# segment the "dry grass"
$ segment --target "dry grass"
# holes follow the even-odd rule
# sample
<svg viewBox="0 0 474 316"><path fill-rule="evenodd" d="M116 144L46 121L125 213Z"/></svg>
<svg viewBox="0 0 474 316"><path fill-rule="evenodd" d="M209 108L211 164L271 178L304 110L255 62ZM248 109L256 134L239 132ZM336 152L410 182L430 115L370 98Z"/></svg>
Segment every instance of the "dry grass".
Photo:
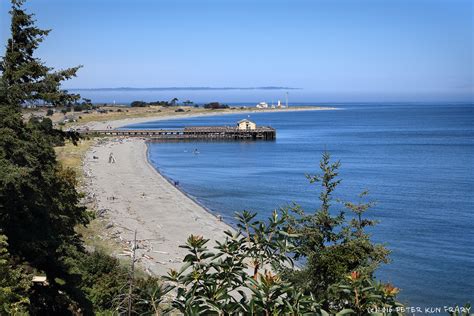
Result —
<svg viewBox="0 0 474 316"><path fill-rule="evenodd" d="M106 113L99 113L95 112L89 113L77 113L82 118L77 123L85 123L95 121L118 120L128 118L146 117L153 116L165 116L185 114L194 113L200 113L208 111L208 110L201 108L185 107L181 108L186 112L175 112L176 109L182 107L172 107L150 106L152 107L137 108L133 108L129 107L125 108L111 107L103 107L100 109L110 111ZM117 110L122 110L118 113Z"/></svg>
<svg viewBox="0 0 474 316"><path fill-rule="evenodd" d="M91 113L85 113L81 112L73 113L66 113L67 117L73 116L78 122L74 122L66 123L65 126L68 127L74 126L96 121L100 121L119 120L129 118L156 117L175 116L186 116L190 114L215 113L224 112L235 112L237 113L244 110L239 108L231 109L225 109L213 110L201 108L187 107L169 107L153 106L140 108L122 107L116 107L106 106L100 108L103 110L107 110L107 113L99 113L95 111L91 111ZM55 113L52 118L53 122L60 122L65 116L61 113ZM182 109L184 112L174 112L178 109Z"/></svg>
<svg viewBox="0 0 474 316"><path fill-rule="evenodd" d="M79 180L82 180L83 174L82 164L84 157L86 153L94 143L94 140L88 139L82 139L77 145L77 146L70 142L66 142L65 146L55 148L57 158L61 165L67 168L71 168L75 171L77 175Z"/></svg>
<svg viewBox="0 0 474 316"><path fill-rule="evenodd" d="M122 245L119 242L112 239L107 235L107 228L106 230L107 221L106 219L96 218L89 223L86 227L82 226L77 226L76 230L82 237L82 239L87 247L94 250L103 252L107 254L112 255L117 254L122 249Z"/></svg>

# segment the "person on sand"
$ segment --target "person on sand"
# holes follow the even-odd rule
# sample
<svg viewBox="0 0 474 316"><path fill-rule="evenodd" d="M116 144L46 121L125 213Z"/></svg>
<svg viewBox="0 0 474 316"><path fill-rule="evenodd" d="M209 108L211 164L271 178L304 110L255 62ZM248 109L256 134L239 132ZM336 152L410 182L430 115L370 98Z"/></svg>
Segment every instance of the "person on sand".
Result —
<svg viewBox="0 0 474 316"><path fill-rule="evenodd" d="M114 158L112 151L109 156L109 163L115 163L116 162L115 157Z"/></svg>

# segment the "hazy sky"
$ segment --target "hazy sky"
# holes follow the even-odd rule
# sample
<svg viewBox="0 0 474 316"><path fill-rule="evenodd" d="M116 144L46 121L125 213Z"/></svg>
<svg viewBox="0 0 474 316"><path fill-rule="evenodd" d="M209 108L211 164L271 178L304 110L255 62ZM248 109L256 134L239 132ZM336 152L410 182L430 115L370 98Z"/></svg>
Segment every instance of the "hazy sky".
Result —
<svg viewBox="0 0 474 316"><path fill-rule="evenodd" d="M62 67L82 64L78 78L67 82L64 86L81 88L94 87L240 86L283 86L298 87L318 95L340 95L373 98L389 96L403 100L434 99L468 100L473 94L473 0L467 0L239 0L31 0L26 4L29 11L35 13L40 27L54 29L37 53L49 66ZM0 0L0 39L3 44L9 35L8 0Z"/></svg>

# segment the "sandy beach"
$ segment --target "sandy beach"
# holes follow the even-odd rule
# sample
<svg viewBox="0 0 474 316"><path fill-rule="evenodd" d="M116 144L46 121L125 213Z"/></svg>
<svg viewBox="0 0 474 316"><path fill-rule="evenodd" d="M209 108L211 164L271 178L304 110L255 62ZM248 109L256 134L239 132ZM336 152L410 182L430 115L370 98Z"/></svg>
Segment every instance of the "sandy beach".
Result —
<svg viewBox="0 0 474 316"><path fill-rule="evenodd" d="M87 191L94 194L97 210L106 210L102 215L107 222L105 235L118 240L124 247L114 254L120 256L129 256L129 246L136 228L139 248L137 252L140 264L149 272L161 275L166 274L169 269L180 267L185 254L184 249L177 247L183 244L190 234L201 235L212 240L223 236L223 231L231 228L189 198L160 175L147 161L145 139L111 139L105 141L101 141L88 152L85 158L84 165ZM116 163L109 163L109 154L113 153Z"/></svg>

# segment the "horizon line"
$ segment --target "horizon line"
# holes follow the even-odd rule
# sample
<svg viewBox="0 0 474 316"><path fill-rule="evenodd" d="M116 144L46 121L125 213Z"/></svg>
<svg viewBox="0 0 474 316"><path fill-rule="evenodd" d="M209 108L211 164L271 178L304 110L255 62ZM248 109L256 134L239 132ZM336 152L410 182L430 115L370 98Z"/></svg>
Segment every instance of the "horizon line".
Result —
<svg viewBox="0 0 474 316"><path fill-rule="evenodd" d="M303 88L287 87L273 86L251 87L201 87L197 87L142 87L144 88L136 87L120 87L86 88L72 88L66 89L72 91L146 91L144 90L153 91L183 91L190 90L188 91L211 90L219 91L226 90L299 90Z"/></svg>

